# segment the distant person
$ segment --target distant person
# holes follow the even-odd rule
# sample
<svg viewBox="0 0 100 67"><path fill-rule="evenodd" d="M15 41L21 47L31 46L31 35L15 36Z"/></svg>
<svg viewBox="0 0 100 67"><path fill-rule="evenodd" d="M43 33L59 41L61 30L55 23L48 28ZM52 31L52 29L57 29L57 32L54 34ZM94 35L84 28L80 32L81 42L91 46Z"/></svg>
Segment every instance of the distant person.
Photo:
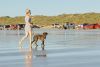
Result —
<svg viewBox="0 0 100 67"><path fill-rule="evenodd" d="M63 25L64 27L64 29L69 29L70 28L70 24L71 23L67 22Z"/></svg>
<svg viewBox="0 0 100 67"><path fill-rule="evenodd" d="M23 37L22 38L19 43L19 44L22 49L22 41L26 39L28 36L29 38L29 39L30 45L29 43L31 49L32 47L32 43L31 45L32 37L32 30L31 17L31 13L30 9L26 9L25 18L25 36Z"/></svg>

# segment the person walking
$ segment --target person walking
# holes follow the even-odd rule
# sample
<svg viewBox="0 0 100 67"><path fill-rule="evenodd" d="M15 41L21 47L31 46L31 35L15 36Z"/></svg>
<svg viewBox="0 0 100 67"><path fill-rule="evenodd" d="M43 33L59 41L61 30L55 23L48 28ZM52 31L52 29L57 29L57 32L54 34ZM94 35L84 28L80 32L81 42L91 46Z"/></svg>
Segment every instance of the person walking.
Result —
<svg viewBox="0 0 100 67"><path fill-rule="evenodd" d="M32 37L32 28L31 17L31 13L30 9L26 9L25 16L25 34L19 42L20 47L22 48L22 43L28 36L29 38L29 42L30 44L29 43L31 49L32 47L32 43L31 45Z"/></svg>

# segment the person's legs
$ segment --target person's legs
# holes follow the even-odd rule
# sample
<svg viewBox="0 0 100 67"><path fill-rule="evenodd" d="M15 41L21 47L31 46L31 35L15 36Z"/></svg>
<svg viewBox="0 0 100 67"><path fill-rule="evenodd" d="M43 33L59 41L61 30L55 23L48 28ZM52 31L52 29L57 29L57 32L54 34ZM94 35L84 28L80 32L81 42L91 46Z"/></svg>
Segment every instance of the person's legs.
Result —
<svg viewBox="0 0 100 67"><path fill-rule="evenodd" d="M32 42L31 44L32 40L32 31L30 29L29 34L29 36L30 48L32 48Z"/></svg>
<svg viewBox="0 0 100 67"><path fill-rule="evenodd" d="M25 32L25 36L23 37L22 38L19 43L19 44L22 49L22 41L26 39L28 37L29 33L27 32Z"/></svg>

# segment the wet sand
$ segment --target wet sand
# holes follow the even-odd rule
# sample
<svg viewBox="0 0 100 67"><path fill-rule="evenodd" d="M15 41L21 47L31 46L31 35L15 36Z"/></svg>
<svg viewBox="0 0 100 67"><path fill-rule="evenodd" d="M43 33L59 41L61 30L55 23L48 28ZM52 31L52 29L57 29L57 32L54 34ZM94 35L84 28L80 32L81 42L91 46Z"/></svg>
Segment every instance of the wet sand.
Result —
<svg viewBox="0 0 100 67"><path fill-rule="evenodd" d="M19 49L18 47L18 43L19 39L24 35L18 35L14 34L17 32L13 32L13 34L8 32L5 34L0 33L3 36L0 36L0 67L100 67L100 43L99 45L100 37L100 31L98 30L88 31L74 31L74 34L72 30L64 32L66 31L62 30L64 31L59 30L53 31L52 29L52 31L44 30L47 31L49 32L49 34L45 43L46 45L44 50L42 50L41 46L40 48L40 44L36 49L34 45L31 51L28 47L27 39L23 44L24 44L22 49ZM10 35L8 36L4 37L6 36L4 35ZM39 32L45 31L43 30ZM12 39L17 38L14 40ZM9 37L10 39L10 40L8 39ZM90 33L91 32L93 33ZM81 38L78 38L79 37ZM6 43L7 42L9 43Z"/></svg>
<svg viewBox="0 0 100 67"><path fill-rule="evenodd" d="M47 49L43 50L40 48L37 49L33 48L32 51L31 51L27 49L18 49L20 50L14 49L10 49L0 50L0 67L62 67L60 66L67 67L99 67L100 65L100 49L98 48L99 49L95 48L63 48L59 49L61 48L55 49Z"/></svg>

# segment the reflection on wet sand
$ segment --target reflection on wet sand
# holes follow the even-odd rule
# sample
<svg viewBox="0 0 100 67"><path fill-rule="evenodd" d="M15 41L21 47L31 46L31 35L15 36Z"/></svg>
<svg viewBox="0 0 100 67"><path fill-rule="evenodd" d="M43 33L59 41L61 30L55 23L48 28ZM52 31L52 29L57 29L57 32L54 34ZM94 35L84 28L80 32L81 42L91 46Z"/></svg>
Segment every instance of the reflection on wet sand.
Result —
<svg viewBox="0 0 100 67"><path fill-rule="evenodd" d="M21 53L23 53L25 60L25 66L28 67L32 67L33 65L31 64L35 64L33 62L36 57L44 58L48 55L46 55L46 49L45 51L43 47L41 50L37 50L39 49L36 47L32 49L28 49L20 48ZM40 60L41 60L41 59L40 58Z"/></svg>
<svg viewBox="0 0 100 67"><path fill-rule="evenodd" d="M36 52L34 52L36 57L46 57L47 55L46 56L46 51L43 46L42 50L38 50L36 46L35 51Z"/></svg>
<svg viewBox="0 0 100 67"><path fill-rule="evenodd" d="M32 61L33 55L33 50L32 49L28 49L20 48L20 50L22 54L23 56L24 54L25 66L26 67L32 67L32 63L33 59Z"/></svg>
<svg viewBox="0 0 100 67"><path fill-rule="evenodd" d="M32 57L33 53L32 55L32 49L30 50L26 53L25 61L26 63L26 67L32 67L32 61L33 55Z"/></svg>

